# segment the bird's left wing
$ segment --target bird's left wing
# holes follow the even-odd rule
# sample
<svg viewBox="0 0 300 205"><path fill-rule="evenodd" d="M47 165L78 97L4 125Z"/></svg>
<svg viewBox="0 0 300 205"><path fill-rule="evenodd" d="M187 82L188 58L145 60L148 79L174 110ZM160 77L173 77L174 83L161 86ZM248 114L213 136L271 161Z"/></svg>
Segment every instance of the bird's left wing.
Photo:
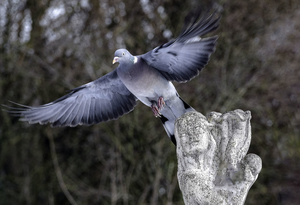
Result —
<svg viewBox="0 0 300 205"><path fill-rule="evenodd" d="M32 124L35 123L45 124L50 123L54 126L75 126L84 124L88 125L98 123L104 121L116 119L121 116L133 110L136 104L137 98L129 91L118 77L116 70L115 70L94 81L81 86L72 90L66 95L50 103L36 107L22 105L18 104L20 108L10 108L9 113L22 117L22 121L27 121Z"/></svg>
<svg viewBox="0 0 300 205"><path fill-rule="evenodd" d="M217 11L211 12L210 10L204 11L198 10L194 10L186 17L183 29L178 38L160 46L140 56L143 59L151 66L160 71L162 75L166 77L167 80L181 82L185 82L190 80L194 77L198 75L199 71L208 63L210 56L214 51L217 39L217 37L206 38L202 39L199 37L218 29L220 17L218 15Z"/></svg>

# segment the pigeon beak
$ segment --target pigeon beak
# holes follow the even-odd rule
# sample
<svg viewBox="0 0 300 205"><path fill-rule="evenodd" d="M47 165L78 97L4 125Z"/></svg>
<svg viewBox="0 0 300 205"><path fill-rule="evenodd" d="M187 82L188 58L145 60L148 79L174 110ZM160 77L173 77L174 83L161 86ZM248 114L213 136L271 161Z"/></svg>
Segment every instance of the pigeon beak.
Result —
<svg viewBox="0 0 300 205"><path fill-rule="evenodd" d="M114 57L113 62L112 60L112 64L116 64L114 63L118 62L119 57Z"/></svg>

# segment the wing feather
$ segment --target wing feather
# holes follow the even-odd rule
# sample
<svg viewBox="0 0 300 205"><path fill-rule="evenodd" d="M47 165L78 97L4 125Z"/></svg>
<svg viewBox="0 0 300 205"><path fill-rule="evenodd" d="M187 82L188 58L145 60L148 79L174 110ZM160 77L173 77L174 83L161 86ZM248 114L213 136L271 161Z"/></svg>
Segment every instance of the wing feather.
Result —
<svg viewBox="0 0 300 205"><path fill-rule="evenodd" d="M21 121L27 121L32 124L36 123L45 124L49 123L53 126L75 126L83 124L88 125L98 123L104 121L116 119L121 116L133 110L136 105L137 98L128 90L119 78L116 71L112 71L106 75L94 81L79 87L72 90L66 95L50 103L36 107L22 105L14 103L20 107L7 107L10 109L7 111L13 115L21 117Z"/></svg>
<svg viewBox="0 0 300 205"><path fill-rule="evenodd" d="M191 12L186 18L183 30L177 39L164 44L141 56L148 64L161 72L165 76L167 80L181 82L185 82L190 80L199 74L199 73L205 66L208 62L211 54L214 52L217 39L217 36L202 39L199 37L217 29L219 25L220 17L216 11L211 13L210 10L202 12L198 10Z"/></svg>

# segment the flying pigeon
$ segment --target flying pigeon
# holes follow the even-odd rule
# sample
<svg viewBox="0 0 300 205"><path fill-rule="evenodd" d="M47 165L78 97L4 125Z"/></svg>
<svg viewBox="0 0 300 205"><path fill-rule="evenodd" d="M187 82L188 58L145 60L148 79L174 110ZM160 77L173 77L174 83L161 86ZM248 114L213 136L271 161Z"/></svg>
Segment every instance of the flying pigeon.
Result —
<svg viewBox="0 0 300 205"><path fill-rule="evenodd" d="M176 119L185 113L194 110L194 109L181 99L174 86L171 81L183 83L195 78L208 62L211 54L214 52L217 39L217 36L204 38L200 37L218 29L220 17L216 11L202 11L196 10L189 13L185 19L184 25L181 33L177 38L155 48L147 53L137 56L131 55L127 49L119 49L114 53L113 63L120 63L116 69L94 81L88 83L72 90L64 96L52 102L36 107L21 105L16 103L21 108L11 108L10 113L22 117L21 120L26 121L32 124L37 123L44 124L51 123L53 127L60 126L66 126L89 125L115 119L133 110L136 105L138 100L147 106L150 107L155 117L159 117L170 139L176 145L174 134L174 124Z"/></svg>

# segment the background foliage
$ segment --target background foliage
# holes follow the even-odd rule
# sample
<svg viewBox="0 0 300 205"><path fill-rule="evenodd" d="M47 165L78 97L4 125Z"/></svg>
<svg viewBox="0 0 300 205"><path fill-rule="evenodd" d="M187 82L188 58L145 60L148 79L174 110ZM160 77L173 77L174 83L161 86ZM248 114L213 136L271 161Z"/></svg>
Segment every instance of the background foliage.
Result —
<svg viewBox="0 0 300 205"><path fill-rule="evenodd" d="M208 65L197 78L186 84L176 84L178 91L185 100L197 110L205 114L214 111L224 112L238 108L252 111L252 143L249 151L257 154L263 159L263 169L249 193L246 204L299 204L300 194L300 108L300 56L300 3L296 0L251 0L247 1L229 0L219 0L218 2L223 8L221 26L215 34L219 35L217 49ZM82 126L74 128L53 128L49 126L29 125L9 116L3 111L0 115L0 204L61 204L184 204L176 179L177 164L175 148L167 137L159 120L153 117L150 109L140 103L133 112L117 120L88 127ZM116 68L111 63L116 48L126 47L133 54L141 54L169 40L180 32L183 18L191 8L199 5L199 1L119 0L1 0L0 8L0 104L9 104L8 99L27 105L37 105L47 103L65 94L66 91L93 80ZM204 5L208 1L201 1Z"/></svg>

